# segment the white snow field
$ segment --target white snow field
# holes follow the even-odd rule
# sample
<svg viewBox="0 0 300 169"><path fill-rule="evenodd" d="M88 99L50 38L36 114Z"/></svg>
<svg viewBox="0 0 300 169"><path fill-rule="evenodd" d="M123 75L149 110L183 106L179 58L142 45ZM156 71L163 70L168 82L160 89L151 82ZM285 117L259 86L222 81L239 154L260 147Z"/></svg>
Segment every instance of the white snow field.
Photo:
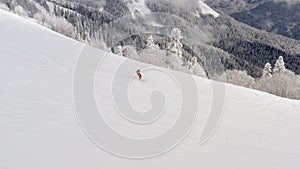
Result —
<svg viewBox="0 0 300 169"><path fill-rule="evenodd" d="M136 160L118 157L99 148L86 134L78 120L73 97L73 77L77 60L84 48L89 48L83 44L55 33L32 22L5 11L0 10L0 125L0 169L116 169L120 168L129 169L194 169L198 168L213 169L233 169L237 168L250 169L266 169L299 168L300 164L300 101L291 100L244 88L226 84L226 98L222 121L213 136L204 144L199 144L199 138L210 110L213 98L213 81L198 77L194 77L198 88L199 102L199 113L193 129L182 143L165 154L153 158ZM129 60L109 53L96 73L95 84L95 96L98 107L102 108L105 121L121 134L133 137L141 137L145 138L158 135L167 129L173 123L180 112L180 91L172 78L162 71L153 71L156 67ZM144 69L144 82L137 80L135 76L120 76L114 80L121 82L125 79L131 79L131 84L128 89L129 99L136 110L147 111L151 105L149 99L151 91L158 88L165 93L166 101L165 114L153 124L141 125L131 123L123 119L113 107L111 88L110 84L119 66L127 61ZM93 48L94 54L102 57L107 53ZM104 135L102 136L113 144L119 141ZM178 76L190 76L185 74L172 72ZM80 98L85 104L89 104L84 98ZM86 71L82 69L77 71L84 73ZM134 146L132 152L138 151ZM134 69L128 66L129 70Z"/></svg>

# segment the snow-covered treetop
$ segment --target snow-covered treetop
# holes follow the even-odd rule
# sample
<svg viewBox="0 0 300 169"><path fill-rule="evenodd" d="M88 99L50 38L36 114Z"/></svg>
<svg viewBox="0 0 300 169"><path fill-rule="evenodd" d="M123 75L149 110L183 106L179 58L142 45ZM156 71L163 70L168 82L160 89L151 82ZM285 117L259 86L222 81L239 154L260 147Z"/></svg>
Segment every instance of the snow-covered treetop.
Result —
<svg viewBox="0 0 300 169"><path fill-rule="evenodd" d="M264 67L262 76L265 77L272 77L272 67L270 63L266 63Z"/></svg>
<svg viewBox="0 0 300 169"><path fill-rule="evenodd" d="M147 42L146 46L150 46L154 44L154 40L152 35L150 35L147 40Z"/></svg>
<svg viewBox="0 0 300 169"><path fill-rule="evenodd" d="M279 57L276 61L274 68L274 73L282 72L285 71L285 65L284 61L283 56L279 56Z"/></svg>
<svg viewBox="0 0 300 169"><path fill-rule="evenodd" d="M113 53L117 54L118 55L123 56L123 51L122 46L119 45L113 48Z"/></svg>
<svg viewBox="0 0 300 169"><path fill-rule="evenodd" d="M171 32L171 34L172 38L177 39L178 39L178 40L183 38L181 34L181 30L178 28L173 28Z"/></svg>

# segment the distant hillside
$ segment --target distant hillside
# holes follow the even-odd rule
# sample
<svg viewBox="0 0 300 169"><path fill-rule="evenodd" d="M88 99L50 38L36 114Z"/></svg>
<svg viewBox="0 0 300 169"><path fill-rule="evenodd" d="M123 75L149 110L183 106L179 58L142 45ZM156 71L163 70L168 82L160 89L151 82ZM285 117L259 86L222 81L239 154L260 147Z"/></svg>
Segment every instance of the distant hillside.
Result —
<svg viewBox="0 0 300 169"><path fill-rule="evenodd" d="M223 65L226 70L236 69L247 71L249 75L256 77L260 77L265 63L269 62L273 65L280 54L285 60L287 68L298 74L300 73L300 41L298 41L264 31L258 30L237 21L228 15L220 11L208 13L206 11L213 11L209 7L197 2L189 4L181 4L166 0L131 1L115 0L104 1L104 0L93 1L73 0L68 1L52 0L35 0L31 1L23 0L0 0L8 9L27 17L32 17L36 19L41 23L59 32L73 38L105 50L110 50L117 45L130 45L137 50L141 48L141 44L145 43L147 39L143 38L148 32L158 35L163 35L160 37L156 36L154 41L159 44L159 50L167 50L169 39L163 37L174 28L179 28L184 36L183 43L183 56L186 61L193 56L197 57L199 61L211 77L215 74L220 75L223 71L215 67L214 58L220 58ZM260 2L250 4L245 2L239 4L251 9ZM147 15L147 10L157 13L157 16ZM142 43L135 43L135 38L141 39Z"/></svg>
<svg viewBox="0 0 300 169"><path fill-rule="evenodd" d="M278 0L250 0L244 1L238 0L234 1L230 0L206 0L206 2L215 8L228 14L237 20L259 29L278 34L291 38L295 39L300 40L300 1Z"/></svg>

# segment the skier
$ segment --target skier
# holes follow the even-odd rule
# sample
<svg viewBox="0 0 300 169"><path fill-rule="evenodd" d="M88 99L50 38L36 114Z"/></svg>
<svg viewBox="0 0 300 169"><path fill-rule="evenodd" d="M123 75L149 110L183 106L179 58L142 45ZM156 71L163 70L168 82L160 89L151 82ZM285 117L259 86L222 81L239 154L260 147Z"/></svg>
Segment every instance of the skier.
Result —
<svg viewBox="0 0 300 169"><path fill-rule="evenodd" d="M139 68L136 72L138 77L139 77L140 81L142 78L141 70Z"/></svg>

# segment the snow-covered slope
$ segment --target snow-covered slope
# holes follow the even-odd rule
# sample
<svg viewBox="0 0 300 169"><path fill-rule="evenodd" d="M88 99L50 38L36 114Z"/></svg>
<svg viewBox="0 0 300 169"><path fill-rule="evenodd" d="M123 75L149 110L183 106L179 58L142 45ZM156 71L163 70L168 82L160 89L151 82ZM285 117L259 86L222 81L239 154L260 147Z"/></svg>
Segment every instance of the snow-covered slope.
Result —
<svg viewBox="0 0 300 169"><path fill-rule="evenodd" d="M129 1L128 1L127 5L130 11L133 18L136 18L136 15L139 15L147 18L148 23L149 23L154 26L159 27L163 27L163 25L159 23L159 22L156 15L158 14L152 13L152 12L147 6L145 0L131 0Z"/></svg>
<svg viewBox="0 0 300 169"><path fill-rule="evenodd" d="M135 169L159 169L226 168L230 169L235 168L265 168L279 169L286 168L297 168L300 164L300 102L277 97L264 93L231 85L226 85L226 99L223 117L218 129L210 140L204 144L199 145L199 137L203 128L213 101L213 90L212 86L217 83L199 77L195 77L199 98L199 113L193 129L186 139L178 146L164 155L144 160L131 160L118 157L104 151L94 144L86 135L77 119L72 90L74 72L78 57L83 55L104 57L103 63L96 75L95 82L95 95L98 105L106 110L104 114L106 121L116 130L122 134L134 137L146 137L157 135L175 120L179 109L177 104L180 94L175 83L166 74L150 70L158 68L129 60L100 50L92 49L82 44L71 40L31 22L4 11L0 10L0 78L0 168L9 169L46 169L61 168L80 169L84 168L89 169L103 168L108 169L122 168ZM147 68L144 72L145 83L125 74L114 81L120 82L131 79L130 100L137 110L147 110L149 106L148 98L150 92L157 88L161 89L166 94L167 100L166 114L152 126L138 126L124 121L112 107L110 84L115 76L118 66L127 61L133 67L126 67L130 70L136 67ZM178 77L189 76L180 73L172 72ZM84 74L86 70L82 69L78 71ZM93 53L86 52L89 48ZM86 98L80 98L84 103ZM108 140L114 142L108 136Z"/></svg>
<svg viewBox="0 0 300 169"><path fill-rule="evenodd" d="M205 15L209 15L209 14L215 17L218 17L220 14L215 11L204 2L201 0L199 0L198 3L199 7L201 11L200 12Z"/></svg>
<svg viewBox="0 0 300 169"><path fill-rule="evenodd" d="M145 0L132 0L130 4L129 2L128 5L127 5L130 10L132 14L132 16L136 16L134 15L138 13L144 15L146 13L150 13L151 11L146 5Z"/></svg>

